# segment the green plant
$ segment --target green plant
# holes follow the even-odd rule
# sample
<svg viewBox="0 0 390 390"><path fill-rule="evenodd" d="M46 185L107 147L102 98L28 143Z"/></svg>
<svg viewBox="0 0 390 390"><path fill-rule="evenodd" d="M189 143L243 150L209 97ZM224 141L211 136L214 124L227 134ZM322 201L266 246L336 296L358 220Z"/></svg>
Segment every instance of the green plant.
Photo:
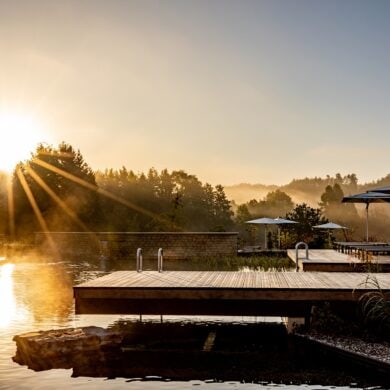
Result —
<svg viewBox="0 0 390 390"><path fill-rule="evenodd" d="M221 257L212 257L192 259L187 266L194 270L209 270L232 271L246 270L257 271L285 271L293 268L293 262L286 256L253 256L249 257L229 256L225 256ZM177 266L176 262L175 266Z"/></svg>
<svg viewBox="0 0 390 390"><path fill-rule="evenodd" d="M386 293L382 290L378 281L373 275L368 275L364 283L365 286L371 287L375 290L364 293L359 299L359 305L362 324L369 333L374 334L378 337L383 338L390 339L390 294Z"/></svg>
<svg viewBox="0 0 390 390"><path fill-rule="evenodd" d="M357 326L350 319L342 318L340 315L340 311L335 311L330 302L325 302L319 305L314 308L312 315L311 327L311 331L316 331L321 333L343 335L347 335L356 334L358 331Z"/></svg>

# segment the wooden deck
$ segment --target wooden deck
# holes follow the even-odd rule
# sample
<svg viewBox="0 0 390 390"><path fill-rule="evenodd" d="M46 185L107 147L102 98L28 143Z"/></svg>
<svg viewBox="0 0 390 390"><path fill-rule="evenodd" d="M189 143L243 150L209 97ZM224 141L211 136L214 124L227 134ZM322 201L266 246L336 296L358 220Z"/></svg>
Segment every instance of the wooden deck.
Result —
<svg viewBox="0 0 390 390"><path fill-rule="evenodd" d="M134 271L118 271L74 287L76 306L76 313L84 314L93 313L143 314L230 315L265 315L308 316L313 304L325 301L332 301L351 306L351 302L356 302L360 295L372 288L372 285L365 285L367 274L356 273L260 272L169 271L160 273L152 271L138 273ZM377 274L376 276L383 290L390 291L390 274Z"/></svg>
<svg viewBox="0 0 390 390"><path fill-rule="evenodd" d="M363 261L352 254L344 253L330 249L309 249L309 260L305 260L305 250L298 250L298 264L299 270L306 271L338 272L356 272L367 271L367 265L370 265L370 272L390 272L390 256L373 256L369 262L369 263ZM292 261L296 262L296 254L295 249L288 249L287 254Z"/></svg>

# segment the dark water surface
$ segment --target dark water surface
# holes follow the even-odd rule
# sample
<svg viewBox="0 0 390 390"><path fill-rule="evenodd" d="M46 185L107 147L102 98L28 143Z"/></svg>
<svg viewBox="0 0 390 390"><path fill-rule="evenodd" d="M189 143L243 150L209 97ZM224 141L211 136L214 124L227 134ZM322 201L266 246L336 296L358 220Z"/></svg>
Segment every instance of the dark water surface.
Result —
<svg viewBox="0 0 390 390"><path fill-rule="evenodd" d="M337 389L362 388L361 383L376 386L365 379L364 372L359 376L330 362L327 366L323 360L317 363L308 359L302 367L288 365L292 358L285 350L287 345L280 325L271 326L269 322L282 320L277 318L232 317L228 318L200 317L164 317L161 326L159 317L145 316L141 324L138 316L75 315L72 288L73 284L94 278L114 270L134 268L134 264L123 261L46 261L37 256L15 258L11 262L0 261L0 389L108 389L240 389ZM130 348L124 355L127 360L118 361L109 369L102 367L103 377L98 377L100 368L95 366L78 373L76 369L54 369L36 372L12 361L16 348L12 336L26 332L84 326L89 325L108 327L127 327L148 332L140 336L145 347L144 353L133 355ZM209 359L186 351L192 339L197 349L195 335L200 334L201 341L210 331L219 333L216 349L221 351ZM176 336L174 354L165 353L163 345L152 344L153 337L162 333L166 341L172 334ZM282 370L293 370L291 377L295 384L274 384L264 372L265 368L279 380L281 376L274 375ZM313 384L296 384L314 376L308 375L316 364L321 364L317 381ZM175 269L184 269L184 264L167 265ZM236 352L233 356L224 354L225 349ZM153 268L155 264L146 264L144 269ZM260 358L256 356L263 348L264 352ZM180 348L180 335L184 343ZM257 383L246 383L248 379ZM282 382L288 383L285 377ZM154 348L157 352L150 352Z"/></svg>

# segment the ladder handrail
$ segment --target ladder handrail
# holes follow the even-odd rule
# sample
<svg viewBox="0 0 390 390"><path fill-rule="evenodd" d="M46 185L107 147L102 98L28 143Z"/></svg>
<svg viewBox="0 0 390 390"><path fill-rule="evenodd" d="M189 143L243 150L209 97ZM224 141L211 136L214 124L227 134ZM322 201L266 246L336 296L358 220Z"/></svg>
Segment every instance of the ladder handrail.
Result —
<svg viewBox="0 0 390 390"><path fill-rule="evenodd" d="M138 248L136 254L136 271L138 272L142 272L142 264L143 260L142 253L142 248Z"/></svg>
<svg viewBox="0 0 390 390"><path fill-rule="evenodd" d="M158 264L157 269L158 267L158 272L162 272L163 270L163 250L164 249L160 248L158 250Z"/></svg>
<svg viewBox="0 0 390 390"><path fill-rule="evenodd" d="M298 251L300 246L303 245L305 247L306 253L306 258L304 259L309 259L308 251L309 249L308 244L302 241L300 242L298 242L295 247L296 253L296 271L297 273L299 269L298 258Z"/></svg>

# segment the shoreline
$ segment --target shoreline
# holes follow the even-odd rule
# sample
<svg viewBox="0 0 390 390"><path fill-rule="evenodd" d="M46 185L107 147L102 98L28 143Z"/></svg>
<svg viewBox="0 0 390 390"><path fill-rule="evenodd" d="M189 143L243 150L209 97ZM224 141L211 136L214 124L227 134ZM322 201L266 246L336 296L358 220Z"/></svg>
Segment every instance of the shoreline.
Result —
<svg viewBox="0 0 390 390"><path fill-rule="evenodd" d="M312 332L307 334L295 333L294 336L301 340L315 344L332 352L341 355L345 358L361 364L367 366L377 369L390 375L390 342L385 341L379 342L371 342L355 336L334 335L318 332Z"/></svg>

